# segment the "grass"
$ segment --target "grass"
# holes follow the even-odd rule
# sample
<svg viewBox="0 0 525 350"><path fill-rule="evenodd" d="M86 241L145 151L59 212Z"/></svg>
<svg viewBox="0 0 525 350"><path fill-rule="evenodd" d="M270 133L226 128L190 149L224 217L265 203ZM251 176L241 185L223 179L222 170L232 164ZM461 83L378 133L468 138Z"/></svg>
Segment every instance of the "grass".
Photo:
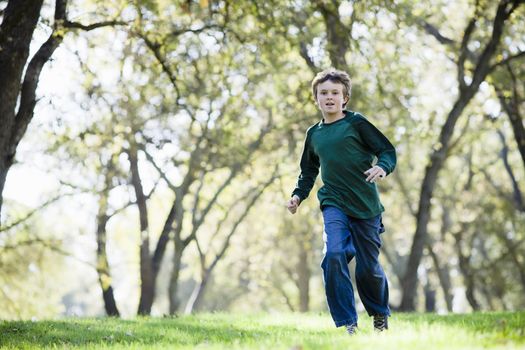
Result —
<svg viewBox="0 0 525 350"><path fill-rule="evenodd" d="M342 328L335 328L329 316L325 314L257 314L248 315L228 314L202 314L169 318L140 318L125 320L108 318L84 319L74 318L51 321L33 321L0 322L0 349L229 349L286 349L291 350L316 349L429 349L525 349L525 312L510 313L479 313L463 315L405 314L394 314L390 320L390 331L378 334L373 331L370 318L362 314L358 334L352 337L348 336Z"/></svg>

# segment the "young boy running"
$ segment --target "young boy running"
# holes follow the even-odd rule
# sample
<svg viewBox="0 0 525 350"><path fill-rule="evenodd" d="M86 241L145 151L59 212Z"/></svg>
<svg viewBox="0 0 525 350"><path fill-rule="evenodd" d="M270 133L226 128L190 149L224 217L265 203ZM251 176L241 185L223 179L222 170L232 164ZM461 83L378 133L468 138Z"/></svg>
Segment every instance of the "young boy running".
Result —
<svg viewBox="0 0 525 350"><path fill-rule="evenodd" d="M361 114L343 109L349 100L351 91L351 82L347 73L332 69L318 73L311 84L315 101L322 113L323 119L307 130L304 148L300 163L301 172L291 198L287 203L288 210L294 215L302 201L308 197L320 169L323 185L317 193L324 221L324 257L321 265L323 273L327 302L332 317L337 327L344 326L349 334L354 334L357 329L358 316L355 307L354 295L348 264L356 256L356 280L358 293L369 316L373 316L374 330L381 331L388 329L388 318L390 311L388 304L389 293L387 279L378 259L381 243L380 235L384 230L381 217L384 208L380 202L376 182L382 179L394 170L396 163L395 149L388 139ZM372 165L376 157L377 163Z"/></svg>

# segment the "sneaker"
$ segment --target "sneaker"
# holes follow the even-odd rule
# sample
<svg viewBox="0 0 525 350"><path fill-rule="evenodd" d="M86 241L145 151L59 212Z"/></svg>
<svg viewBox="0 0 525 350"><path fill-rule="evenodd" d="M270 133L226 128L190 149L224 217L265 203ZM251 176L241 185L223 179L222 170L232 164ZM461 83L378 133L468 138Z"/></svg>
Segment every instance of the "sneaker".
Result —
<svg viewBox="0 0 525 350"><path fill-rule="evenodd" d="M388 329L388 315L376 315L373 318L373 322L375 332L376 331L381 332Z"/></svg>
<svg viewBox="0 0 525 350"><path fill-rule="evenodd" d="M357 333L357 324L355 323L353 324L345 325L347 333L350 335L353 335Z"/></svg>

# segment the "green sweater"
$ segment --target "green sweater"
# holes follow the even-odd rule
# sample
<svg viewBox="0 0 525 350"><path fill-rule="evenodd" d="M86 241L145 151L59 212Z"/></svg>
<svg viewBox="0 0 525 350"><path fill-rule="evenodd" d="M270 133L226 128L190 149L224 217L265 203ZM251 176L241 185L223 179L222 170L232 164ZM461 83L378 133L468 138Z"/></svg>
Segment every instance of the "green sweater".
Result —
<svg viewBox="0 0 525 350"><path fill-rule="evenodd" d="M376 184L365 181L367 176L363 173L373 166L373 162L377 156L377 163L388 175L394 170L396 163L396 155L395 148L384 135L361 114L350 111L344 111L345 117L331 123L320 122L310 127L307 132L303 152L300 163L301 172L292 195L297 195L303 200L307 198L313 186L320 167L323 184L317 193L321 208L328 205L338 207L348 215L356 218L365 219L374 217L383 212L384 208L379 199L379 195Z"/></svg>

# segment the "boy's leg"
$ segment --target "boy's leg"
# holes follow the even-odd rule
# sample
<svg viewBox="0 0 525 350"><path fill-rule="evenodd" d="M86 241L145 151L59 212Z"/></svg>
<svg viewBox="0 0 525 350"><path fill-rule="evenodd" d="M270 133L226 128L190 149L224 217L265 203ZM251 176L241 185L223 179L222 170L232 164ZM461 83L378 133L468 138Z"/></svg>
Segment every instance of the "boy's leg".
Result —
<svg viewBox="0 0 525 350"><path fill-rule="evenodd" d="M388 303L389 295L389 291L387 279L383 269L378 260L381 244L380 234L382 229L381 222L381 216L379 216L369 219L360 219L350 218L350 225L354 244L356 248L356 277L357 289L363 304L369 316L390 315L390 311Z"/></svg>
<svg viewBox="0 0 525 350"><path fill-rule="evenodd" d="M325 243L324 250L325 255L321 264L323 271L324 282L327 301L331 315L337 327L357 323L357 314L355 308L354 294L349 271L348 264L355 254L355 249L352 242L352 237L349 230L349 224L348 217L339 208L328 206L323 208L324 228L323 238Z"/></svg>

